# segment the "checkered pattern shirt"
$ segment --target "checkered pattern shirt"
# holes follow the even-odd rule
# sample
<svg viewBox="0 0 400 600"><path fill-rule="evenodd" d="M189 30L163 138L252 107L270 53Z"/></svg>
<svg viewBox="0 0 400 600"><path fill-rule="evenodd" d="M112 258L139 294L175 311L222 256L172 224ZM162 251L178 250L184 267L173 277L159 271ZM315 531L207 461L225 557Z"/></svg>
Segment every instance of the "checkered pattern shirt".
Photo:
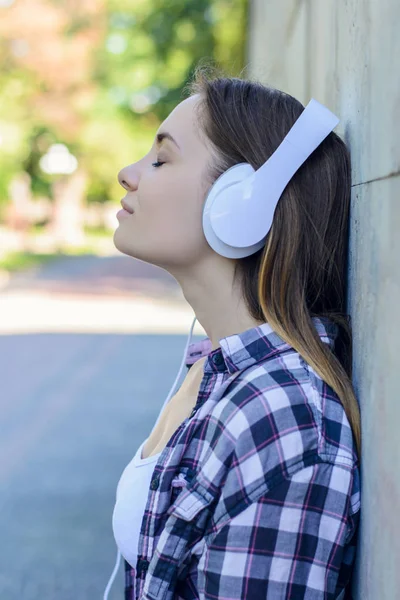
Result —
<svg viewBox="0 0 400 600"><path fill-rule="evenodd" d="M125 600L328 600L350 598L349 584L355 558L360 508L360 473L353 435L339 398L300 355L266 324L221 339L219 348L212 350L209 338L190 344L186 361L188 368L202 356L207 356L203 378L195 407L174 433L159 457L154 469L139 538L139 555L136 565L125 564ZM312 317L319 338L333 350L338 327L328 319Z"/></svg>

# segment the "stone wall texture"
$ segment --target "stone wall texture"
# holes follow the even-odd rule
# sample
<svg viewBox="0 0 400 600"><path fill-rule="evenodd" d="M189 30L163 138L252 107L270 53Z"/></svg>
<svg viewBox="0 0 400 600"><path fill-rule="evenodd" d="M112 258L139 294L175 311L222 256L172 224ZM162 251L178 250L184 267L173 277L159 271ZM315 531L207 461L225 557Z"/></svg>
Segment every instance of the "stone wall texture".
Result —
<svg viewBox="0 0 400 600"><path fill-rule="evenodd" d="M293 95L305 105L313 97L329 107L341 120L335 131L345 140L351 149L353 176L351 215L348 310L353 324L353 383L361 406L363 443L362 472L362 514L357 561L353 585L354 598L358 600L400 600L400 381L400 161L400 1L393 0L250 0L247 75Z"/></svg>

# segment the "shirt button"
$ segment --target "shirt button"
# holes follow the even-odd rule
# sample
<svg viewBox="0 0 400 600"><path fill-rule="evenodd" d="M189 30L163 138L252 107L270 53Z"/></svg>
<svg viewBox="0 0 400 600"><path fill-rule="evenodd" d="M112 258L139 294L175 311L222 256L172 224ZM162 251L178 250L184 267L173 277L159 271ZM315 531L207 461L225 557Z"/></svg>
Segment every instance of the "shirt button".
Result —
<svg viewBox="0 0 400 600"><path fill-rule="evenodd" d="M193 408L189 416L189 418L192 418L196 413L197 412L197 408Z"/></svg>
<svg viewBox="0 0 400 600"><path fill-rule="evenodd" d="M212 356L212 360L213 362L216 366L220 366L222 365L224 361L223 357L221 353L217 353Z"/></svg>
<svg viewBox="0 0 400 600"><path fill-rule="evenodd" d="M159 486L159 476L157 475L153 477L150 484L150 489L155 490L157 490Z"/></svg>

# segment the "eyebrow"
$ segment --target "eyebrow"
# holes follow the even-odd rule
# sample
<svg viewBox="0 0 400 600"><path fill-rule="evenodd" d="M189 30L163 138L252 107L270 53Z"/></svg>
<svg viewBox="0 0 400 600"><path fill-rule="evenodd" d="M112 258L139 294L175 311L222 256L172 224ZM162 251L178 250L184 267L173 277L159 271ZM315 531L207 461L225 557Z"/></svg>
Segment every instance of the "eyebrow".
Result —
<svg viewBox="0 0 400 600"><path fill-rule="evenodd" d="M156 145L159 146L165 138L171 141L180 149L179 145L177 142L170 133L166 132L161 132L157 134L156 139Z"/></svg>

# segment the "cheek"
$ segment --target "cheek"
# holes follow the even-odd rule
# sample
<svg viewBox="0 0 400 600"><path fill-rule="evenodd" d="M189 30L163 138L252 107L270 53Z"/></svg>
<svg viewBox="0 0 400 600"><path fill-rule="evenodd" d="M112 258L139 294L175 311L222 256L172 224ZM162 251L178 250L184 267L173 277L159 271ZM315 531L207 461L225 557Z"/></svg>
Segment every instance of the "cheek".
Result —
<svg viewBox="0 0 400 600"><path fill-rule="evenodd" d="M165 188L165 195L159 192L151 197L151 202L149 201L143 209L143 213L139 216L144 218L138 226L141 230L141 235L145 234L146 245L150 252L155 252L174 262L185 259L190 260L199 255L207 245L202 228L202 198L188 181L186 185L176 183Z"/></svg>
<svg viewBox="0 0 400 600"><path fill-rule="evenodd" d="M146 236L152 247L157 247L167 251L175 249L180 252L191 252L192 248L198 251L204 237L202 230L200 215L197 219L193 211L178 207L168 207L168 209L161 211L145 226Z"/></svg>
<svg viewBox="0 0 400 600"><path fill-rule="evenodd" d="M143 203L141 203L141 208L146 216L146 226L154 228L155 231L164 231L167 235L174 236L188 232L191 236L199 234L202 230L201 224L202 216L202 208L201 193L198 192L194 181L190 177L180 178L178 174L174 174L173 181L170 177L166 177L164 181L159 181L157 189L147 194L143 193Z"/></svg>

